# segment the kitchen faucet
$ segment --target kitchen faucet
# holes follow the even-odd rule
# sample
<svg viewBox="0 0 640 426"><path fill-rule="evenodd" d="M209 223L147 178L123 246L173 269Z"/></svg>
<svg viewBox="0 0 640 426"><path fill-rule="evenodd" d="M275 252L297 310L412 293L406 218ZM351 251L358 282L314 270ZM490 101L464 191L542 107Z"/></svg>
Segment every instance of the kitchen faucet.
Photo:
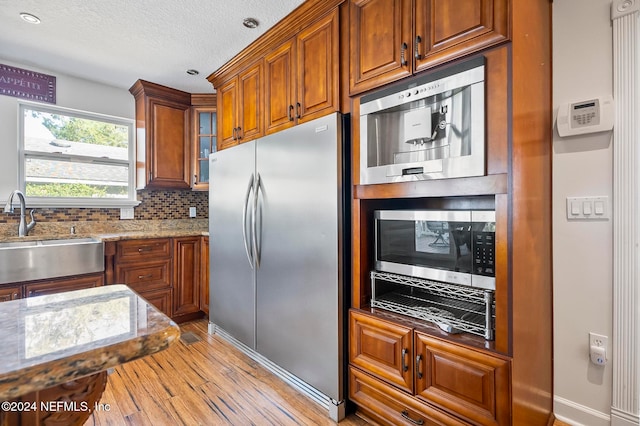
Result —
<svg viewBox="0 0 640 426"><path fill-rule="evenodd" d="M12 202L14 195L18 195L21 210L20 215L20 222L18 232L18 236L22 237L28 235L29 231L35 227L36 223L33 215L35 210L33 208L30 212L31 221L27 226L25 214L26 207L24 194L19 190L14 190L11 194L4 208L4 213L14 213L14 208Z"/></svg>

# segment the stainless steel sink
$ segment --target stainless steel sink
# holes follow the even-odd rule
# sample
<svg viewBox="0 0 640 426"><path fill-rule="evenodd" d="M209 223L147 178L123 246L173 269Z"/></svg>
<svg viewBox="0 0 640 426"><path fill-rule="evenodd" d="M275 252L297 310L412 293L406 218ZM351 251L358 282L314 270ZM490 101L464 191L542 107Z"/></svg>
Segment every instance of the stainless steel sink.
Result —
<svg viewBox="0 0 640 426"><path fill-rule="evenodd" d="M91 273L104 271L104 245L102 241L89 238L77 239L60 239L4 242L0 243L0 284L5 283L28 281Z"/></svg>

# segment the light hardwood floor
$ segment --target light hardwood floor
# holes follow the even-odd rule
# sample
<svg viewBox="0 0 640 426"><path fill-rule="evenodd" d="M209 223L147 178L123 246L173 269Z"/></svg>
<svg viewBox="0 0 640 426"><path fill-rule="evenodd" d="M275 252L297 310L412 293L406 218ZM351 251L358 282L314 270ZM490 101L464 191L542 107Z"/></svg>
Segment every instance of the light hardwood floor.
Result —
<svg viewBox="0 0 640 426"><path fill-rule="evenodd" d="M151 425L155 426L176 425L337 425L327 417L326 411L276 377L222 339L208 334L206 320L199 320L180 325L182 332L191 332L200 337L201 341L188 345L179 340L163 352L119 366L109 376L107 386L100 403L109 405L110 411L96 411L84 425ZM369 424L354 414L340 422L340 426L361 426ZM557 420L554 426L570 426Z"/></svg>
<svg viewBox="0 0 640 426"><path fill-rule="evenodd" d="M110 406L110 411L96 411L84 426L104 425L221 425L336 425L327 416L326 411L260 366L248 357L217 336L207 334L207 321L200 320L180 325L182 332L192 332L202 340L188 345L179 340L167 350L117 367L109 377L107 387L100 402ZM359 426L368 424L363 420L353 415L340 422L340 426Z"/></svg>

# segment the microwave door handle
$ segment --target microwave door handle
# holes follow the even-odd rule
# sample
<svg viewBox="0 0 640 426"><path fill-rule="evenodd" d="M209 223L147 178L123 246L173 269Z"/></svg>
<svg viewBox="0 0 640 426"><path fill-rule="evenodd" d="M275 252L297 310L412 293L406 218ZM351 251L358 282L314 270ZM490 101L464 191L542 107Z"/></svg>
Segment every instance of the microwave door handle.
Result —
<svg viewBox="0 0 640 426"><path fill-rule="evenodd" d="M254 266L253 248L250 249L249 245L249 241L246 230L247 226L247 214L249 201L250 197L253 187L254 181L254 176L252 172L248 185L245 196L245 201L243 206L242 219L242 232L245 251L247 258L252 270Z"/></svg>
<svg viewBox="0 0 640 426"><path fill-rule="evenodd" d="M261 211L259 212L258 206L259 196L262 189L262 183L260 174L258 172L256 182L256 186L253 203L252 232L254 255L255 260L256 268L260 269L261 253L261 246L260 248L262 229L262 218ZM260 213L260 219L258 221L258 213ZM258 224L260 225L258 228Z"/></svg>

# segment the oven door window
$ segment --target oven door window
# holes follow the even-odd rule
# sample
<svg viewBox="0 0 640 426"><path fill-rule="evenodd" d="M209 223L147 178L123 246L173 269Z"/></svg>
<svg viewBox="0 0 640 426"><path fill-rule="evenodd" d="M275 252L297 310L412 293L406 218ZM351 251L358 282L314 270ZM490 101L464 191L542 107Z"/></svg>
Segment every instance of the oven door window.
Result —
<svg viewBox="0 0 640 426"><path fill-rule="evenodd" d="M377 220L377 260L391 263L469 273L472 269L471 226L470 222L431 221L425 220Z"/></svg>

